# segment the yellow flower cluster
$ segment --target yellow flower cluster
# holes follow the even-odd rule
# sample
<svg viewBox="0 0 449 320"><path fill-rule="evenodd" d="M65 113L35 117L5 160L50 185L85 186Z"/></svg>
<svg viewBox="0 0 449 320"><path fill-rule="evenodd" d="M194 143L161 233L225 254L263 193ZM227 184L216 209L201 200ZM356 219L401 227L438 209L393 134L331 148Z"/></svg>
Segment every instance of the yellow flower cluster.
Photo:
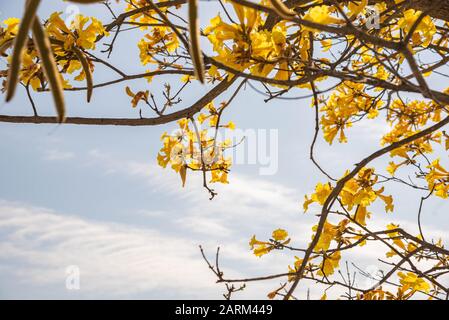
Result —
<svg viewBox="0 0 449 320"><path fill-rule="evenodd" d="M179 42L178 38L174 32L170 28L164 27L155 27L151 29L151 33L146 34L143 39L138 42L138 46L140 51L140 58L142 65L153 64L158 64L160 63L152 58L159 53L170 53L175 51L179 46Z"/></svg>
<svg viewBox="0 0 449 320"><path fill-rule="evenodd" d="M319 6L312 6L304 17L305 20L308 20L317 23L326 25L329 24L340 24L344 23L344 20L336 17L334 16L336 11L337 11L335 7L326 5L323 5Z"/></svg>
<svg viewBox="0 0 449 320"><path fill-rule="evenodd" d="M319 203L317 204L323 205L332 190L331 184L329 183L324 184L318 183L315 188L315 192L310 196L310 199L306 194L305 196L305 200L303 206L305 213L308 209L310 204L315 203Z"/></svg>
<svg viewBox="0 0 449 320"><path fill-rule="evenodd" d="M139 0L128 3L126 10L129 12L138 9L146 8L146 11L141 11L129 17L130 23L134 24L139 27L142 31L149 30L138 43L138 47L140 52L140 60L142 65L153 64L160 65L162 62L154 57L159 54L168 55L175 52L179 47L180 43L177 35L171 28L162 24L157 12L150 9L147 0ZM167 13L168 7L161 7L160 9L162 13ZM177 64L175 65L171 65L182 69L182 66ZM146 77L148 82L152 81L152 77ZM179 8L180 6L172 7L172 9Z"/></svg>
<svg viewBox="0 0 449 320"><path fill-rule="evenodd" d="M425 16L422 20L418 25L414 31L411 37L412 45L417 46L427 47L431 42L436 31L436 27L432 20L429 16ZM397 26L403 31L407 34L411 31L411 29L422 12L417 10L409 9L404 12L402 18L398 20Z"/></svg>
<svg viewBox="0 0 449 320"><path fill-rule="evenodd" d="M334 251L333 253L329 254L324 253L329 249L332 241L339 243L345 240L342 237L347 228L349 221L348 219L344 219L336 225L334 225L326 221L318 242L315 247L315 251L322 251L324 254L323 259L319 267L317 274L321 276L328 276L333 274L335 269L338 268L341 257L341 251ZM316 225L313 227L313 231L316 231L318 226Z"/></svg>
<svg viewBox="0 0 449 320"><path fill-rule="evenodd" d="M28 49L23 51L22 56L22 62L21 71L19 77L20 81L25 84L29 84L33 89L33 90L37 90L41 85L41 80L37 75L42 75L40 64L36 63L38 59L37 50ZM5 27L1 26L0 29L0 54L6 54L7 49L9 49L12 45L12 43L18 31L20 19L16 18L9 18L5 20L4 19L3 23ZM9 62L11 57L8 57Z"/></svg>
<svg viewBox="0 0 449 320"><path fill-rule="evenodd" d="M377 190L373 189L378 180L378 176L374 174L374 169L370 168L364 168L359 172L357 177L346 182L345 185L339 195L340 202L349 212L356 208L353 218L359 223L366 226L366 219L370 217L371 213L367 211L367 207L369 206L378 199L382 200L385 204L385 211L393 211L394 207L393 203L393 199L391 195L388 196L383 194L384 190L383 187ZM317 203L323 205L332 190L330 183L324 184L318 183L314 192L309 198L306 194L303 206L305 211L307 211L310 204Z"/></svg>
<svg viewBox="0 0 449 320"><path fill-rule="evenodd" d="M393 128L383 137L381 142L383 145L390 144L413 135L420 131L420 128L425 126L430 122L437 122L441 120L442 109L433 103L424 101L416 100L406 103L399 99L392 102L389 108L387 116L388 121ZM413 143L407 144L393 150L390 154L391 157L398 157L403 159L399 162L390 162L387 171L393 176L398 168L402 166L415 163L415 157L425 154L429 154L433 152L432 143L442 143L442 134L439 130L432 134L416 140Z"/></svg>
<svg viewBox="0 0 449 320"><path fill-rule="evenodd" d="M404 290L404 286L398 286L396 294L382 288L382 287L363 293L363 294L359 293L358 292L356 296L358 300L408 300L417 292L409 288Z"/></svg>
<svg viewBox="0 0 449 320"><path fill-rule="evenodd" d="M14 39L18 31L20 20L21 19L15 18L9 18L5 20L4 19L3 23L6 27L0 26L0 48L4 49L4 45Z"/></svg>
<svg viewBox="0 0 449 320"><path fill-rule="evenodd" d="M338 142L348 142L344 130L352 126L354 120L365 115L370 119L377 117L379 110L383 103L380 99L376 99L365 92L365 85L360 83L355 83L346 81L337 87L324 104L320 111L323 112L320 122L323 130L325 140L331 145L338 133L339 135Z"/></svg>
<svg viewBox="0 0 449 320"><path fill-rule="evenodd" d="M178 129L175 133L171 134L164 133L161 137L163 145L157 157L158 164L164 168L170 165L172 169L180 175L184 186L186 178L186 170L210 172L211 177L209 182L214 183L228 183L228 175L231 165L231 158L225 156L225 150L231 147L231 140L226 140L221 142L217 141L215 133L219 125L217 116L224 105L217 109L212 102L205 106L209 113L209 115L200 114L197 119L197 123L185 118L178 121ZM202 129L198 126L205 121L204 117L209 118L209 127ZM222 127L230 127L229 124Z"/></svg>
<svg viewBox="0 0 449 320"><path fill-rule="evenodd" d="M85 50L95 50L97 38L101 36L107 36L110 34L105 30L101 21L93 17L86 17L80 14L76 15L74 19L68 27L62 19L60 13L56 12L51 15L46 24L46 29L49 35L50 39L58 41L62 44L54 47L54 52L58 57L57 61L61 68L62 72L72 74L76 71L81 70L79 74L73 78L74 80L79 81L85 80L86 74L81 62L72 49L75 46L80 49ZM89 64L90 69L93 70L93 64ZM65 86L70 86L67 82Z"/></svg>
<svg viewBox="0 0 449 320"><path fill-rule="evenodd" d="M440 159L435 159L431 164L426 167L431 170L429 172L425 177L428 184L429 190L433 190L434 194L439 197L444 199L448 199L449 185L449 173L440 163Z"/></svg>
<svg viewBox="0 0 449 320"><path fill-rule="evenodd" d="M47 31L50 37L63 43L63 48L66 50L70 50L74 45L82 49L95 49L96 40L98 36L108 35L101 21L93 17L86 17L82 15L76 15L70 26L67 26L60 16L60 12L55 12L50 17L46 25Z"/></svg>
<svg viewBox="0 0 449 320"><path fill-rule="evenodd" d="M397 272L400 279L400 282L405 290L409 289L409 288L413 290L414 291L420 291L429 292L430 288L430 285L423 279L419 277L414 273L410 272L405 273L401 272Z"/></svg>
<svg viewBox="0 0 449 320"><path fill-rule="evenodd" d="M272 232L272 239L269 239L269 241L261 241L257 240L254 234L250 241L249 245L255 256L260 257L266 254L275 249L281 248L284 246L289 244L291 239L288 236L288 232L283 229L277 229Z"/></svg>
<svg viewBox="0 0 449 320"><path fill-rule="evenodd" d="M130 22L134 23L139 26L141 30L146 30L150 28L154 27L154 24L158 25L162 23L158 19L157 13L153 10L151 8L147 0L135 0L127 2L127 6L125 9L126 12L135 11L133 10L140 11L129 17ZM159 8L163 13L167 13L168 7L171 10L178 9L182 6L180 4L176 6L166 7L164 6ZM144 8L146 10L138 10Z"/></svg>
<svg viewBox="0 0 449 320"><path fill-rule="evenodd" d="M242 72L248 69L254 76L267 77L274 71L274 79L279 80L289 80L293 71L297 73L303 73L302 68L303 64L289 65L288 59L294 49L299 47L299 55L306 61L310 45L310 41L307 35L300 36L298 45L292 46L287 44L286 35L289 27L285 21L279 22L270 30L263 28L261 14L257 10L232 3L239 21L239 23L225 23L219 15L212 19L210 24L204 31L212 45L214 50L218 55L214 57L215 60L237 71Z"/></svg>
<svg viewBox="0 0 449 320"><path fill-rule="evenodd" d="M72 74L76 71L81 70L74 80L79 81L85 80L86 74L81 62L73 50L76 47L81 50L94 50L96 41L99 36L106 36L108 35L101 21L93 17L86 17L82 15L76 15L70 26L66 25L59 12L54 12L45 23L45 27L49 37L53 45L52 48L54 53L57 57L57 62L64 87L67 88L71 87L67 80L62 78L62 74ZM36 49L31 44L23 52L21 69L19 79L25 85L29 84L35 91L42 87L42 81L45 77L39 61ZM14 38L18 29L19 19L11 18L3 21L7 28L0 27L0 49ZM92 64L88 62L90 69L94 68Z"/></svg>
<svg viewBox="0 0 449 320"><path fill-rule="evenodd" d="M349 222L349 220L345 219L335 226L331 223L326 221L318 242L315 247L315 251L327 251L330 246L332 241L339 242L343 233L344 233ZM311 230L316 231L318 226L316 224Z"/></svg>
<svg viewBox="0 0 449 320"><path fill-rule="evenodd" d="M335 251L335 252L329 255L325 255L318 271L317 274L321 276L328 276L333 274L334 272L339 266L340 261L341 257L341 252L339 251Z"/></svg>

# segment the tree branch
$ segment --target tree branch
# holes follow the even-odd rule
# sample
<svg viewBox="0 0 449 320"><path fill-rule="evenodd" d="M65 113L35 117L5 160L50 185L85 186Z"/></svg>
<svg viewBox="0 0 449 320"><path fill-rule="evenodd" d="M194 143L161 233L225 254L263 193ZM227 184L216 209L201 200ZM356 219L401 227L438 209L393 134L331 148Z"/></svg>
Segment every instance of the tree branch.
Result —
<svg viewBox="0 0 449 320"><path fill-rule="evenodd" d="M127 126L150 126L163 124L192 116L198 112L207 104L229 88L233 84L236 79L236 76L231 79L226 78L191 106L179 111L157 117L151 118L93 118L71 117L66 118L65 124L90 125L104 125ZM16 116L0 115L0 122L30 124L58 124L56 117L46 116Z"/></svg>

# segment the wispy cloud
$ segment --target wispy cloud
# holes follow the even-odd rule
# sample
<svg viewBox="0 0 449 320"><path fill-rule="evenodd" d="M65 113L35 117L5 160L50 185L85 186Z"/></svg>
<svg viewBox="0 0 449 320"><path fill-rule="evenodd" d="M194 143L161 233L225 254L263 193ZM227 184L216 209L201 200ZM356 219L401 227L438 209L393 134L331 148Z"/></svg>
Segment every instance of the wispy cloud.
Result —
<svg viewBox="0 0 449 320"><path fill-rule="evenodd" d="M87 165L102 169L98 173L130 179L137 185L146 186L153 199L168 197L172 204L169 208L160 209L150 206L136 211L136 217L130 216L127 224L109 223L17 203L0 202L0 283L10 282L27 289L34 287L52 288L54 296L63 297L70 296L65 288L65 267L76 264L81 269L81 284L80 297L89 297L202 298L221 298L221 288L215 284L215 279L206 266L199 253L198 244L202 244L212 260L217 246L221 247L222 269L227 277L240 278L285 272L288 264L292 264L294 254L284 251L271 254L262 258L256 258L249 252L248 241L253 233L262 239L268 238L272 230L279 227L287 229L293 237L292 244L299 247L306 245L310 241L312 225L316 223L316 217L310 213L303 215L301 207L302 192L268 180L235 174L231 177L232 183L228 186L216 186L220 196L210 202L198 175L190 175L187 188L182 188L178 177L169 170L164 170L154 165L127 159L118 159L96 150L85 156L75 155ZM364 270L373 266L382 267L377 260L385 249L371 246L366 246L343 256L344 260L355 261ZM261 283L252 283L239 298L263 298L268 291L276 287L280 280ZM312 297L320 296L320 287L309 282L302 284L303 289L310 288ZM2 295L8 297L21 297L21 291L16 289ZM390 221L380 219L375 224L381 229ZM440 230L426 229L427 234L444 235ZM140 221L147 217L149 222L143 225L134 222L133 217ZM159 228L155 221L169 223L169 227Z"/></svg>
<svg viewBox="0 0 449 320"><path fill-rule="evenodd" d="M110 174L124 175L142 181L147 184L150 191L169 196L172 199L176 200L176 210L183 212L174 217L174 221L182 228L204 234L216 233L222 237L227 236L231 237L237 230L240 237L243 230L263 231L268 232L272 226L281 227L300 223L301 231L309 230L314 217L309 215L303 215L301 202L304 195L303 191L296 190L275 182L260 178L234 173L230 176L231 185L211 185L219 194L213 201L209 201L207 191L202 188L201 175L193 173L188 176L186 188L182 188L179 177L170 170L164 170L156 165L113 158L96 150L89 153L87 162L93 165L101 165L105 173ZM299 234L304 235L305 231Z"/></svg>
<svg viewBox="0 0 449 320"><path fill-rule="evenodd" d="M44 160L51 161L58 161L69 160L75 157L74 153L70 152L69 152L53 149L46 151L43 157Z"/></svg>
<svg viewBox="0 0 449 320"><path fill-rule="evenodd" d="M169 212L149 207L136 211L137 217L170 221L170 228L159 228L146 224L140 228L133 225L133 216L129 220L129 225L100 222L45 209L4 202L0 202L0 266L7 268L5 273L25 284L57 285L64 294L65 268L70 265L79 265L82 275L82 294L98 296L134 296L140 292L148 292L148 297L165 296L193 298L197 297L220 298L221 290L199 254L198 244L202 244L208 254L213 255L217 246L222 246L222 261L228 276L240 278L257 274L283 272L292 257L281 255L260 259L253 257L247 244L253 232L269 238L273 226L286 227L296 220L301 206L296 202L297 191L278 184L234 174L232 187L227 186L217 187L221 195L211 202L197 175L190 175L188 187L182 188L178 177L171 172L155 166L130 160L119 160L94 149L83 160L86 165L102 168L100 174L126 176L146 185L151 192L163 194L171 199L173 205ZM251 285L241 297L253 298L262 297L274 285L269 283ZM304 240L310 227L309 222L292 229L300 229ZM2 261L13 261L14 265Z"/></svg>
<svg viewBox="0 0 449 320"><path fill-rule="evenodd" d="M208 273L207 267L201 260L196 243L184 237L179 237L148 228L143 229L116 224L102 223L56 213L45 209L4 202L0 202L0 259L4 274L15 276L23 284L58 285L64 292L65 284L65 267L72 265L79 266L81 273L81 292L87 295L94 293L98 296L124 296L141 292L147 292L151 298L171 296L171 291L176 290L178 296L193 297L203 296L218 297L218 288L213 286L213 279ZM5 261L15 261L13 266Z"/></svg>

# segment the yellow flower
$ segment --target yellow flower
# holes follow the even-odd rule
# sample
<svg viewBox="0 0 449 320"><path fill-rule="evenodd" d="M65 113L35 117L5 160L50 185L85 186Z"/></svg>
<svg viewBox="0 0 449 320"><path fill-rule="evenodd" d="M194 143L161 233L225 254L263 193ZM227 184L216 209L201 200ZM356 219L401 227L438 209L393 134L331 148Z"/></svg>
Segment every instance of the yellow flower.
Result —
<svg viewBox="0 0 449 320"><path fill-rule="evenodd" d="M359 206L355 214L355 220L362 225L366 226L366 219L370 217L371 213L367 211L366 207L362 206Z"/></svg>
<svg viewBox="0 0 449 320"><path fill-rule="evenodd" d="M441 198L446 199L448 198L449 186L448 184L445 184L441 183L436 186L434 192L435 190L435 195Z"/></svg>
<svg viewBox="0 0 449 320"><path fill-rule="evenodd" d="M359 2L349 2L348 7L350 15L348 15L352 18L354 18L358 16L365 8L368 4L368 0L362 0Z"/></svg>
<svg viewBox="0 0 449 320"><path fill-rule="evenodd" d="M14 38L17 34L20 22L20 19L16 18L9 18L5 20L4 19L3 24L6 25L6 29L1 27L0 28L0 46L1 46L8 41Z"/></svg>
<svg viewBox="0 0 449 320"><path fill-rule="evenodd" d="M335 269L339 267L339 263L341 258L341 254L340 251L337 251L332 254L324 258L324 259L320 267L320 270L318 271L318 275L323 276L328 276L333 274Z"/></svg>
<svg viewBox="0 0 449 320"><path fill-rule="evenodd" d="M402 164L395 164L395 163L391 161L388 166L386 170L390 173L390 175L394 176L395 173L400 166Z"/></svg>
<svg viewBox="0 0 449 320"><path fill-rule="evenodd" d="M310 204L315 202L321 204L319 205L323 205L332 190L330 183L323 184L319 183L318 183L315 188L315 192L312 194L310 199L309 199L306 194L305 199L305 201L303 205L304 211L307 211Z"/></svg>
<svg viewBox="0 0 449 320"><path fill-rule="evenodd" d="M335 239L339 233L338 226L333 225L330 223L326 221L318 242L315 248L316 251L327 251L329 248L331 241ZM312 228L314 232L315 231L317 230L317 225Z"/></svg>
<svg viewBox="0 0 449 320"><path fill-rule="evenodd" d="M207 36L214 50L217 54L213 59L223 64L232 69L242 72L248 69L251 74L262 77L267 77L273 70L277 70L273 78L277 80L284 81L289 80L292 74L291 66L287 62L286 57L289 53L287 42L287 27L284 21L279 22L269 30L261 28L261 19L260 12L251 8L245 7L232 2L239 23L225 23L219 15L212 19L209 26L205 28L204 32ZM301 42L300 49L306 52L310 46L310 43ZM217 72L213 69L209 74L216 79ZM297 66L298 75L302 71L300 66ZM227 72L231 76L233 72Z"/></svg>
<svg viewBox="0 0 449 320"><path fill-rule="evenodd" d="M400 279L400 282L405 290L409 289L409 288L415 291L420 291L429 292L430 290L430 285L423 279L419 277L414 273L410 272L406 273L406 274L402 272L398 272L398 275Z"/></svg>
<svg viewBox="0 0 449 320"><path fill-rule="evenodd" d="M285 240L288 236L288 232L283 229L277 229L273 231L272 235L273 239L277 241L281 241Z"/></svg>
<svg viewBox="0 0 449 320"><path fill-rule="evenodd" d="M326 5L321 5L323 6L315 6L311 8L305 16L304 19L313 22L321 24L339 24L343 23L343 20L336 18L331 15L332 14L331 7Z"/></svg>
<svg viewBox="0 0 449 320"><path fill-rule="evenodd" d="M224 126L228 128L231 130L235 130L236 127L234 122L232 121L231 121L226 125Z"/></svg>
<svg viewBox="0 0 449 320"><path fill-rule="evenodd" d="M210 181L212 183L219 182L223 184L229 184L227 172L218 170L214 170L213 172L212 170L212 177Z"/></svg>
<svg viewBox="0 0 449 320"><path fill-rule="evenodd" d="M201 124L209 117L208 115L201 113L200 114L197 118L198 122Z"/></svg>
<svg viewBox="0 0 449 320"><path fill-rule="evenodd" d="M60 13L54 12L47 21L46 27L48 34L52 37L64 43L64 49L69 51L73 44L83 49L95 49L95 45L97 37L100 36L108 35L108 32L104 28L102 22L93 17L86 17L82 15L76 15L70 26L67 26L60 16Z"/></svg>
<svg viewBox="0 0 449 320"><path fill-rule="evenodd" d="M203 171L210 176L209 183L218 183L229 184L228 176L232 163L231 158L225 156L225 150L230 147L232 142L228 139L217 141L214 133L218 124L218 115L226 105L222 103L218 110L211 101L204 108L208 113L200 113L197 117L197 121L202 124L208 119L209 129L205 128L198 131L189 125L191 119L183 118L177 121L179 128L171 135L164 133L161 138L163 145L157 157L158 164L165 168L169 163L174 171L180 174L184 186L186 179L187 170ZM133 99L133 105L135 105L141 100L148 101L149 91L141 91L135 94L128 88L127 92ZM233 122L218 127L233 128Z"/></svg>
<svg viewBox="0 0 449 320"><path fill-rule="evenodd" d="M138 42L138 47L140 51L140 56L141 64L145 65L150 63L159 64L159 62L153 59L153 56L159 53L168 51L170 53L174 52L179 46L179 40L177 36L170 28L162 27L155 27L151 29L151 33L146 34L143 39Z"/></svg>
<svg viewBox="0 0 449 320"><path fill-rule="evenodd" d="M435 159L431 164L426 167L430 169L430 172L426 176L426 178L429 188L434 190L436 196L440 197L445 199L448 198L449 186L449 173L440 163L440 159Z"/></svg>
<svg viewBox="0 0 449 320"><path fill-rule="evenodd" d="M334 92L330 96L320 110L323 114L320 121L325 139L330 145L339 133L339 142L344 143L348 141L344 130L351 127L353 122L352 120L362 115L366 115L370 119L377 117L379 108L382 106L383 102L380 100L373 97L366 93L366 89L364 84L351 82L347 81L338 86Z"/></svg>
<svg viewBox="0 0 449 320"><path fill-rule="evenodd" d="M258 257L260 257L268 253L272 250L272 248L269 243L260 241L256 239L255 235L254 234L249 243L251 250L253 250L254 255L255 255Z"/></svg>
<svg viewBox="0 0 449 320"><path fill-rule="evenodd" d="M181 78L181 81L184 83L190 82L193 79L195 79L195 77L191 75L185 74L187 75L183 75Z"/></svg>
<svg viewBox="0 0 449 320"><path fill-rule="evenodd" d="M399 232L389 232L388 235L392 240L393 238L393 243L400 248L404 250L406 250L406 248L403 242L400 238L400 236ZM394 230L399 228L399 225L396 225L391 223L387 225L387 230ZM390 257L392 255L394 255L390 253Z"/></svg>
<svg viewBox="0 0 449 320"><path fill-rule="evenodd" d="M385 206L385 211L388 212L393 212L394 208L393 201L393 197L391 195L387 196L380 194L378 194L378 196L383 202L384 200Z"/></svg>
<svg viewBox="0 0 449 320"><path fill-rule="evenodd" d="M413 45L421 45L426 48L431 42L436 31L436 27L432 20L429 16L425 16L419 24L414 31L412 38L411 37ZM416 11L412 9L404 11L404 15L398 22L398 26L407 33L411 30L416 20L420 17L421 13L420 11Z"/></svg>

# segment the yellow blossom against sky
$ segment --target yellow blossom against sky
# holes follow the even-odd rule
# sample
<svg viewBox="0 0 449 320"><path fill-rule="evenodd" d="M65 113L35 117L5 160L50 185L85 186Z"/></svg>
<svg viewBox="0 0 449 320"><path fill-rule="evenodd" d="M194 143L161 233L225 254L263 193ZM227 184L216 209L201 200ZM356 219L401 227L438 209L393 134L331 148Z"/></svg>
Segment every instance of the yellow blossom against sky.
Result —
<svg viewBox="0 0 449 320"><path fill-rule="evenodd" d="M125 250L156 250L155 261L164 253L144 243L159 237L173 257L163 261L173 273L180 259L175 256L181 249L193 275L199 278L197 261L205 266L204 273L228 290L228 297L246 292L246 284L263 282L263 299L291 299L305 297L305 286L313 286L316 299L444 299L448 292L449 252L442 232L427 231L432 229L447 230L447 217L442 209L449 196L449 137L445 128L448 123L449 89L447 85L449 54L449 21L443 13L449 11L449 1L428 8L420 1L325 1L235 0L207 4L193 0L155 1L150 0L88 1L69 15L65 1L52 8L48 1L29 0L24 8L16 4L3 4L0 40L2 90L6 101L0 112L0 129L11 140L2 140L7 156L2 161L17 164L18 170L2 169L3 203L0 207L0 235L5 242L4 259L14 256L23 258L4 267L13 273L15 265L36 264L31 256L42 258L42 250L30 248L19 237L35 213L39 219L64 225L58 214L37 209L41 205L59 212L75 212L82 217L70 219L69 225L80 224L118 242L136 231ZM64 256L55 244L46 245L57 254L44 257L46 279L55 279L55 268L63 269L71 258L83 263L92 282L102 277L90 274L96 265L79 257L86 244L76 241L76 248L69 244L83 235L68 232L62 242L77 252L75 256ZM262 155L276 163L271 176L256 173L249 160ZM169 291L169 278L155 285L155 279L130 276L125 277L133 288L146 280L153 285L143 286L154 295L158 286ZM372 277L357 264L369 260L384 271ZM209 244L206 250L195 248L199 260L193 260L187 248L196 240ZM126 259L119 258L120 275L127 274ZM59 126L46 137L34 127L50 128ZM255 266L267 268L265 275L254 276ZM93 252L100 262L108 255L98 249ZM233 263L222 262L234 272L218 266L228 255ZM93 246L104 243L89 232ZM164 267L145 256L149 263L163 271ZM18 211L23 220L15 220L9 213ZM351 278L354 272L364 277L364 281ZM265 135L275 129L276 141ZM56 231L50 227L37 237ZM215 242L226 252L219 255ZM134 256L137 265L146 264ZM229 290L231 282L240 285ZM200 286L210 294L208 285Z"/></svg>

